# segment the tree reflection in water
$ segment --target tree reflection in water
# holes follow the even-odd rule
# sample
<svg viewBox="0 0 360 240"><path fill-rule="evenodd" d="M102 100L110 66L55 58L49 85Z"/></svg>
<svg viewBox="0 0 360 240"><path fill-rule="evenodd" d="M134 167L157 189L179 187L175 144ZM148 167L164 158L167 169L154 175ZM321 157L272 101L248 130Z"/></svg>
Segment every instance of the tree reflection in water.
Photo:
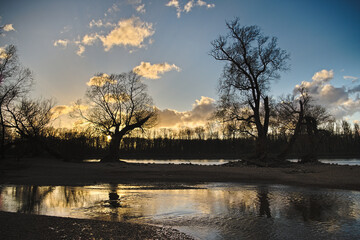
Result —
<svg viewBox="0 0 360 240"><path fill-rule="evenodd" d="M260 206L259 207L259 215L262 216L266 215L269 218L271 218L270 201L269 203L268 192L268 188L266 187L260 187L259 189L258 187L257 193L258 201Z"/></svg>
<svg viewBox="0 0 360 240"><path fill-rule="evenodd" d="M206 239L212 236L221 236L225 239L244 238L257 239L265 236L271 239L285 239L296 233L311 237L316 233L320 236L330 236L328 234L336 234L341 238L343 232L352 236L360 235L360 216L360 194L356 192L320 189L316 190L278 185L246 185L226 183L196 185L192 188L178 189L136 185L120 185L114 184L78 187L64 186L51 187L27 186L1 186L1 199L0 210L7 211L42 214L112 221L128 221L178 227L183 227L191 232L198 232L198 237Z"/></svg>
<svg viewBox="0 0 360 240"><path fill-rule="evenodd" d="M330 221L338 221L341 219L348 219L353 217L351 213L352 211L353 203L346 197L342 198L337 195L331 193L313 193L308 195L304 195L300 193L293 193L288 196L288 204L286 210L286 215L291 218L301 217L304 222L311 221L317 221L321 222Z"/></svg>
<svg viewBox="0 0 360 240"><path fill-rule="evenodd" d="M26 213L39 213L42 202L54 189L54 187L48 187L28 186L18 186L13 189L14 190L13 194L15 197L19 207L18 206L17 212Z"/></svg>

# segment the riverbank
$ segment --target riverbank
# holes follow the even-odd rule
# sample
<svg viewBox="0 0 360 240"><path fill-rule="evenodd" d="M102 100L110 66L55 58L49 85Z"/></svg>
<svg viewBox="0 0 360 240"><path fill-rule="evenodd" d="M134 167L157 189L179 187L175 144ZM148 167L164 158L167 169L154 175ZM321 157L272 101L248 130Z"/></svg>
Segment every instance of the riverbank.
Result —
<svg viewBox="0 0 360 240"><path fill-rule="evenodd" d="M40 240L44 239L140 239L192 239L192 238L174 229L163 227L158 227L142 224L143 225L123 222L110 222L93 220L56 217L36 215L16 213L2 212L0 210L0 233L1 239L36 239Z"/></svg>
<svg viewBox="0 0 360 240"><path fill-rule="evenodd" d="M268 168L242 165L228 166L213 166L162 164L137 164L115 163L84 163L64 162L59 160L46 158L31 158L18 161L14 159L6 159L0 163L0 184L12 184L35 185L41 186L50 185L89 185L105 183L131 183L182 182L187 183L210 182L232 182L280 184L355 190L360 191L360 166L344 166L321 164L289 164L285 167L276 167Z"/></svg>

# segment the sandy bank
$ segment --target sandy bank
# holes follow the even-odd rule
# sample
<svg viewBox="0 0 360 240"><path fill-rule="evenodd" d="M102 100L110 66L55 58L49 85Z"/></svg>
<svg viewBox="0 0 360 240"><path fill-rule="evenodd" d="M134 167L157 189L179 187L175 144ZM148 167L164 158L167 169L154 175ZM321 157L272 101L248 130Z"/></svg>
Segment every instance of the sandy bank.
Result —
<svg viewBox="0 0 360 240"><path fill-rule="evenodd" d="M248 166L227 167L223 166L176 165L170 164L158 165L152 164L144 165L140 164L94 163L80 163L64 162L52 159L25 159L18 162L10 159L0 163L0 183L5 184L48 185L88 185L104 183L165 182L184 182L188 183L205 182L235 182L254 183L252 182L283 184L356 190L360 190L360 166L343 166L319 164L320 165L306 165L294 164L287 167L267 168Z"/></svg>

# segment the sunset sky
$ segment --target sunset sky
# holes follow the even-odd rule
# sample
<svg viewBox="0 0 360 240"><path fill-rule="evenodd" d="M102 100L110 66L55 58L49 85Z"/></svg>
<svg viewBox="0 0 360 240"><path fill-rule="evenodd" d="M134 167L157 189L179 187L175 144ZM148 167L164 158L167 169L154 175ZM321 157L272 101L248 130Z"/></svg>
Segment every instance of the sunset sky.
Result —
<svg viewBox="0 0 360 240"><path fill-rule="evenodd" d="M225 21L239 17L242 25L259 25L265 35L278 37L279 46L291 53L291 69L272 85L270 94L275 97L292 92L300 84L307 87L316 99L327 108L338 119L360 120L360 2L356 0L304 0L300 1L260 0L124 0L120 1L106 0L70 0L54 1L50 0L36 1L18 0L14 1L2 1L0 10L1 24L6 32L0 37L0 48L12 43L17 46L20 59L23 65L30 68L34 73L36 84L34 96L53 97L58 105L63 109L85 95L86 84L93 75L100 72L109 74L126 72L135 69L142 75L156 106L161 110L162 126L173 126L185 123L203 122L213 109L217 96L216 88L224 63L214 60L209 54L211 47L210 42L226 32Z"/></svg>

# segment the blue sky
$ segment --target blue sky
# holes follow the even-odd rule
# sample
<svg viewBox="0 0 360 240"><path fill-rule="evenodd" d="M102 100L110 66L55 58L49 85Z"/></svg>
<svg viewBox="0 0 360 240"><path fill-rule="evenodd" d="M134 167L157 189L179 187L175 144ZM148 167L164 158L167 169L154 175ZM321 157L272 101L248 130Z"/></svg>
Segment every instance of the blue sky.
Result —
<svg viewBox="0 0 360 240"><path fill-rule="evenodd" d="M291 93L296 85L306 80L320 102L331 109L333 114L339 119L343 117L352 120L360 120L360 102L357 89L360 83L360 2L348 0L304 0L300 1L238 0L159 0L147 1L143 0L103 1L96 0L28 1L3 1L0 8L1 25L12 24L14 31L7 31L0 39L0 48L10 43L17 46L21 62L34 72L36 84L34 95L55 98L58 105L69 105L83 96L89 80L95 73L103 72L108 74L126 72L138 67L142 69L149 92L158 108L162 110L170 109L176 114L197 111L209 111L217 98L216 86L224 63L216 61L208 54L211 48L210 42L226 32L225 21L238 17L243 25L258 25L265 35L278 37L279 46L291 53L291 69L281 75L281 79L271 85L271 95L276 96ZM129 33L128 39L123 39L125 33Z"/></svg>

